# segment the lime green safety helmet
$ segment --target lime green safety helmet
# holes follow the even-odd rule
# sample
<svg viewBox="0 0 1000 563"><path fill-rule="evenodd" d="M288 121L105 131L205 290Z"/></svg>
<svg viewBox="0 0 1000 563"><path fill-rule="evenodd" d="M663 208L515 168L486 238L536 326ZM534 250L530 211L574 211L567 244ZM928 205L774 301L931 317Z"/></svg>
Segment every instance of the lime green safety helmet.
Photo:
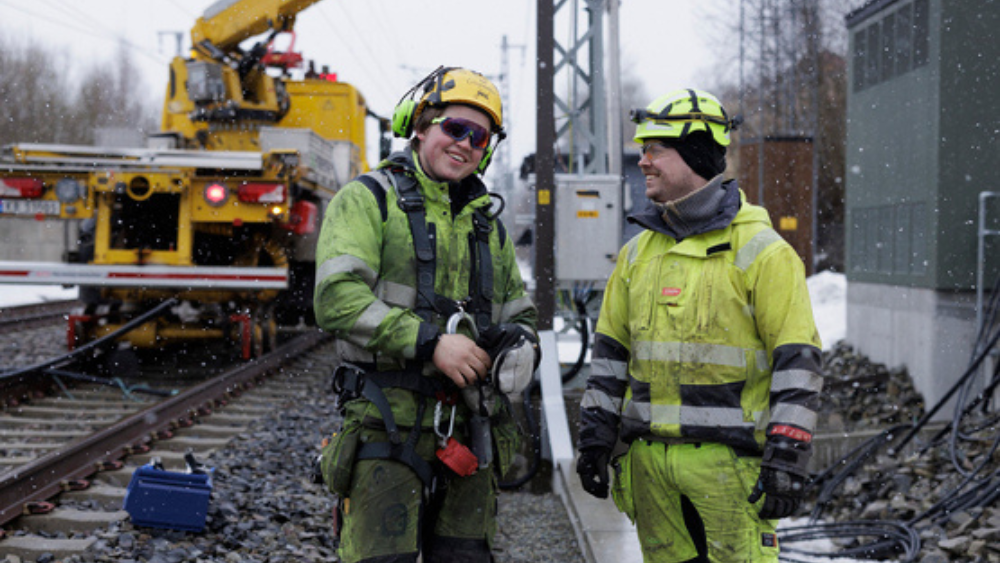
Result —
<svg viewBox="0 0 1000 563"><path fill-rule="evenodd" d="M645 139L670 138L682 140L689 134L696 131L706 131L719 146L726 147L730 144L730 131L735 129L736 122L730 119L718 99L707 92L690 89L683 89L671 92L654 100L644 109L635 109L630 112L630 119L637 124L634 141L641 144Z"/></svg>

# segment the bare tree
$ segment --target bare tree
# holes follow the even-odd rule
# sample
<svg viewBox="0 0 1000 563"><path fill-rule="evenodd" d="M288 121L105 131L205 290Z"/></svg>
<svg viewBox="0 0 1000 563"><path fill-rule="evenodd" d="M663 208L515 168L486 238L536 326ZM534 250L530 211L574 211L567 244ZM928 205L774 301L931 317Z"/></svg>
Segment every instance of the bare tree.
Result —
<svg viewBox="0 0 1000 563"><path fill-rule="evenodd" d="M113 128L132 129L144 135L150 132L156 127L152 93L141 78L141 74L125 44L120 42L112 63L96 63L84 77L74 106L81 129L79 133L88 143L93 141L96 130L100 128Z"/></svg>
<svg viewBox="0 0 1000 563"><path fill-rule="evenodd" d="M65 55L55 54L43 48L32 40L18 40L13 36L0 34L0 143L25 142L69 142L73 140L64 124L70 113L70 89L67 79L69 64Z"/></svg>
<svg viewBox="0 0 1000 563"><path fill-rule="evenodd" d="M40 45L32 39L19 40L0 31L0 144L37 142L87 144L94 142L95 129L101 127L127 127L150 133L156 126L156 112L153 93L141 81L141 75L125 45L120 45L113 62L97 62L80 73L79 84L72 83L73 62L67 53L55 52Z"/></svg>
<svg viewBox="0 0 1000 563"><path fill-rule="evenodd" d="M715 43L729 49L720 53L717 91L721 93L727 106L742 114L744 122L735 140L784 136L810 137L813 141L817 200L816 253L823 258L818 264L819 268L843 269L843 189L846 100L846 14L868 0L741 0L737 11L728 3L707 8L702 20L712 22L711 33L718 39Z"/></svg>

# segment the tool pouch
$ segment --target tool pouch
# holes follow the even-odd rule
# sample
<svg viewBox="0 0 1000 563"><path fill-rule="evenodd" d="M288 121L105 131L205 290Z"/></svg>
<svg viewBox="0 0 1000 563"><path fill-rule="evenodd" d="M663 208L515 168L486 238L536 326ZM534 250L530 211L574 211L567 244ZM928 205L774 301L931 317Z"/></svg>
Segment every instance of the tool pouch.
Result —
<svg viewBox="0 0 1000 563"><path fill-rule="evenodd" d="M344 498L349 496L356 454L360 443L361 423L353 423L347 425L332 437L329 444L323 448L321 465L323 478L329 491Z"/></svg>
<svg viewBox="0 0 1000 563"><path fill-rule="evenodd" d="M633 524L635 523L635 509L632 485L631 458L630 450L622 454L613 458L610 464L613 471L611 493L614 503L618 509L628 517Z"/></svg>

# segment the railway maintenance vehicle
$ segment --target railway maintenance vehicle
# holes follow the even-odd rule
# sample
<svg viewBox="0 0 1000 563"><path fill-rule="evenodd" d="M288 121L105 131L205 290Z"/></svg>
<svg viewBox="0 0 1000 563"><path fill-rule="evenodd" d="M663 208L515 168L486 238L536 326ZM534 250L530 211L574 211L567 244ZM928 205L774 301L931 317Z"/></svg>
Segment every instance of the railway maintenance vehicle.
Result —
<svg viewBox="0 0 1000 563"><path fill-rule="evenodd" d="M258 356L275 345L280 327L311 325L314 252L322 211L341 185L366 170L366 118L373 117L358 89L327 74L293 79L289 70L302 67L302 55L289 49L281 53L274 48L276 36L293 33L296 15L319 0L223 0L210 5L191 30L191 56L174 58L170 64L160 131L148 136L146 147L134 148L46 144L13 144L0 151L0 220L68 221L72 224L76 244L68 244L61 262L0 262L0 283L79 285L82 308L67 319L69 348L102 338L167 299L178 300L166 315L144 323L119 338L116 349L130 351L208 340L229 341L244 359Z"/></svg>

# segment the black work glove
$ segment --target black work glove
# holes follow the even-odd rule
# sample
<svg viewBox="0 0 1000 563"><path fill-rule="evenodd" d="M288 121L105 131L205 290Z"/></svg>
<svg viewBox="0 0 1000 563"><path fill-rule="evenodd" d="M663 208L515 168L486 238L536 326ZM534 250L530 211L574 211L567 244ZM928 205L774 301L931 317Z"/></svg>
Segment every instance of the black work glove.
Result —
<svg viewBox="0 0 1000 563"><path fill-rule="evenodd" d="M521 343L523 338L532 343L537 345L537 340L535 336L532 332L517 324L511 323L502 323L500 324L492 325L480 333L477 341L477 345L484 349L490 356L491 360L495 361L501 352L508 348L514 347Z"/></svg>
<svg viewBox="0 0 1000 563"><path fill-rule="evenodd" d="M758 514L762 519L777 519L786 517L795 513L800 507L805 490L805 481L804 477L784 471L762 466L759 478L748 500L751 504L757 502L763 494L764 501Z"/></svg>
<svg viewBox="0 0 1000 563"><path fill-rule="evenodd" d="M578 460L576 470L581 480L584 490L594 496L603 499L608 497L609 489L609 473L608 468L609 450L599 447L592 447L581 450Z"/></svg>
<svg viewBox="0 0 1000 563"><path fill-rule="evenodd" d="M759 478L748 500L751 504L757 502L764 494L764 501L758 514L762 519L777 519L792 515L799 507L804 496L807 473L806 466L811 456L811 434L802 430L791 429L785 425L780 432L771 432L766 441L763 454ZM792 438L789 434L794 434L799 439Z"/></svg>

